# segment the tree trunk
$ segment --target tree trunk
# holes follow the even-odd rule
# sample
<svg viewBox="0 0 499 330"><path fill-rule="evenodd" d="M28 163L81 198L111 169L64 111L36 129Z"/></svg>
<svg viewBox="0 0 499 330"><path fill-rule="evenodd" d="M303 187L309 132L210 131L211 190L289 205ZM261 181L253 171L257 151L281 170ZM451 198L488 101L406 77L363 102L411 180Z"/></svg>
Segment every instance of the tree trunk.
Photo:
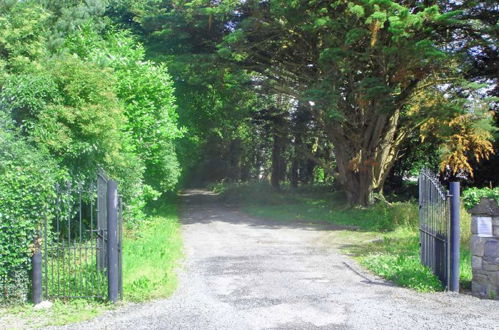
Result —
<svg viewBox="0 0 499 330"><path fill-rule="evenodd" d="M359 205L366 206L371 205L374 201L374 193L382 190L385 181L388 174L396 159L398 148L402 139L402 134L397 131L397 127L399 118L399 112L397 111L391 116L379 114L363 130L363 134L357 138L353 136L348 136L344 127L337 126L331 127L329 132L334 146L339 176L338 178L344 189L349 203L353 205Z"/></svg>
<svg viewBox="0 0 499 330"><path fill-rule="evenodd" d="M291 167L290 171L291 171L290 179L291 185L294 189L298 187L299 177L299 171L301 156L300 152L300 148L302 141L301 137L301 133L297 133L295 136L294 147L294 154L292 160Z"/></svg>
<svg viewBox="0 0 499 330"><path fill-rule="evenodd" d="M291 172L290 179L291 185L293 188L297 188L298 186L298 178L299 180L298 173L298 163L297 156L295 156L292 162L291 167Z"/></svg>
<svg viewBox="0 0 499 330"><path fill-rule="evenodd" d="M243 151L242 147L242 143L240 139L235 139L230 142L228 155L229 161L229 168L228 179L234 182L240 181L241 177L241 159Z"/></svg>
<svg viewBox="0 0 499 330"><path fill-rule="evenodd" d="M306 182L309 184L314 184L314 172L316 165L317 165L315 161L309 159L306 164Z"/></svg>
<svg viewBox="0 0 499 330"><path fill-rule="evenodd" d="M279 190L280 188L280 183L282 176L282 163L283 165L282 156L282 152L284 139L278 134L275 134L273 139L272 158L271 182L272 188Z"/></svg>

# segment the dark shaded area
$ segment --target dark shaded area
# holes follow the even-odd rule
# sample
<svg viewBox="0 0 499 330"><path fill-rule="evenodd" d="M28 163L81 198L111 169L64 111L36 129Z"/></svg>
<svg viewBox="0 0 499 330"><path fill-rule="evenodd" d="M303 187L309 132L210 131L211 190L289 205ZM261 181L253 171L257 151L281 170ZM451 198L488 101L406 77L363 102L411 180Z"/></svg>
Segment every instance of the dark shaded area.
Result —
<svg viewBox="0 0 499 330"><path fill-rule="evenodd" d="M206 224L217 221L261 227L276 229L283 228L299 228L314 231L349 230L358 230L359 228L355 226L348 226L328 223L327 221L311 221L292 219L284 221L251 217L239 211L239 205L235 203L228 203L221 199L220 195L203 189L189 189L183 191L179 194L181 210L182 210L181 221L184 224L195 224L197 223ZM194 217L186 214L200 214L197 212L190 212L194 207L198 212L201 208L203 217Z"/></svg>

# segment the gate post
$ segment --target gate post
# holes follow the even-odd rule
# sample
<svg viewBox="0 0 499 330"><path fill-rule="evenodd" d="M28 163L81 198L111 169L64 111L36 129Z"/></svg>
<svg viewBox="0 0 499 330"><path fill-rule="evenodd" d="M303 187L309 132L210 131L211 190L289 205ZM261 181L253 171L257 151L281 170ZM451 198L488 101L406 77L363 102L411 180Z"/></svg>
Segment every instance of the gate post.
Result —
<svg viewBox="0 0 499 330"><path fill-rule="evenodd" d="M97 269L100 271L104 271L107 266L107 246L105 238L107 234L107 213L108 209L107 196L107 185L108 179L104 172L100 168L97 178L97 246Z"/></svg>
<svg viewBox="0 0 499 330"><path fill-rule="evenodd" d="M459 292L460 266L460 182L450 182L449 192L450 194L450 263L449 286L449 290L455 292Z"/></svg>
<svg viewBox="0 0 499 330"><path fill-rule="evenodd" d="M472 269L473 276L472 281L472 294L480 298L499 299L499 204L493 199L482 198L479 204L475 205L469 212L472 214L471 230L472 234L471 241Z"/></svg>
<svg viewBox="0 0 499 330"><path fill-rule="evenodd" d="M34 253L32 257L32 301L35 305L40 303L42 300L42 255L40 247L37 239L36 238L34 247L35 249Z"/></svg>
<svg viewBox="0 0 499 330"><path fill-rule="evenodd" d="M109 301L115 303L118 299L119 284L118 269L118 202L117 183L113 180L109 180L107 184L107 246L108 268L107 270L108 274L108 297Z"/></svg>

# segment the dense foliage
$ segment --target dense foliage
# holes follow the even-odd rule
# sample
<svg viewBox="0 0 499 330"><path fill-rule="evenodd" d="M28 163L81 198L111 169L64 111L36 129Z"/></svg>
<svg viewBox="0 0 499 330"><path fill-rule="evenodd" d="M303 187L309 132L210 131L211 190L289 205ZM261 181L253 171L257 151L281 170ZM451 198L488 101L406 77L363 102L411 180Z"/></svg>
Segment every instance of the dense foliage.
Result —
<svg viewBox="0 0 499 330"><path fill-rule="evenodd" d="M104 14L107 3L97 1L88 2L68 1L62 3L39 1L0 1L0 113L3 123L1 134L0 226L2 230L0 241L0 273L3 296L25 298L29 260L40 221L53 218L54 184L67 180L89 183L94 181L99 167L118 180L120 191L124 199L127 221L142 220L144 204L165 192L175 189L179 175L179 165L174 141L183 134L177 124L177 111L172 80L165 65L146 61L143 46L127 32L116 29Z"/></svg>
<svg viewBox="0 0 499 330"><path fill-rule="evenodd" d="M31 252L35 243L34 238L36 231L40 230L42 222L46 219L50 219L54 205L55 189L54 185L61 173L57 173L57 166L49 157L22 141L8 118L0 113L0 178L0 239L0 289L2 293L0 297L0 304L7 301L22 301L26 299L26 291L29 284L27 270L29 268Z"/></svg>

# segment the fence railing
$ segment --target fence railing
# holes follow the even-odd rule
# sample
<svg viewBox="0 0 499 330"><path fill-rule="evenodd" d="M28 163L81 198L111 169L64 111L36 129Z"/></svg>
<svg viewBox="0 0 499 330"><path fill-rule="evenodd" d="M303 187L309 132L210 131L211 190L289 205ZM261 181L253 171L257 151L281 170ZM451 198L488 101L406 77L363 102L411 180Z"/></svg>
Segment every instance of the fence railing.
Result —
<svg viewBox="0 0 499 330"><path fill-rule="evenodd" d="M442 186L435 175L427 169L423 169L420 174L419 179L419 208L420 230L420 255L422 264L430 268L448 290L455 291L459 291L459 201L460 195L458 182L450 182L450 193Z"/></svg>
<svg viewBox="0 0 499 330"><path fill-rule="evenodd" d="M56 213L54 219L46 220L36 244L36 250L33 256L33 267L32 290L33 301L37 303L44 299L70 299L75 298L108 299L114 302L122 295L121 282L121 270L122 204L118 194L116 182L107 178L104 173L99 173L96 183L86 187L79 185L66 184L57 186Z"/></svg>

